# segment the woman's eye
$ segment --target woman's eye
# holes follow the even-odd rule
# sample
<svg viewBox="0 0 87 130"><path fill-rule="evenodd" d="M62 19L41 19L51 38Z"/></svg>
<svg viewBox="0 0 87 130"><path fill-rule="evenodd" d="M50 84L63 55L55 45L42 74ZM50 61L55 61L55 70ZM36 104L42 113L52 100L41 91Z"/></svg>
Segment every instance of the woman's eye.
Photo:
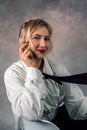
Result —
<svg viewBox="0 0 87 130"><path fill-rule="evenodd" d="M39 37L35 37L32 39L38 40L41 38Z"/></svg>
<svg viewBox="0 0 87 130"><path fill-rule="evenodd" d="M48 42L50 39L49 37L45 37L45 39L44 40Z"/></svg>

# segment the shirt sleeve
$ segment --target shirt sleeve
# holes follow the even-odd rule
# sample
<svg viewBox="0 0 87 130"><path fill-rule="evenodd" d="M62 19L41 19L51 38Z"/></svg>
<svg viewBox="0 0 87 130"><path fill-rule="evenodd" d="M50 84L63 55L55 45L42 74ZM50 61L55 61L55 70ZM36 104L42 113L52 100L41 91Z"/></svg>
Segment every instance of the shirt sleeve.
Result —
<svg viewBox="0 0 87 130"><path fill-rule="evenodd" d="M23 116L25 119L30 120L38 120L42 117L43 113L44 105L44 100L46 96L46 88L45 84L43 80L43 76L41 72L36 68L32 67L28 67L30 68L27 68L27 72L26 77L23 81L20 76L20 71L17 71L10 69L7 70L4 75L4 80L6 88L6 90L8 98L12 105L12 110L13 108L14 113L20 116Z"/></svg>
<svg viewBox="0 0 87 130"><path fill-rule="evenodd" d="M65 96L64 102L69 114L72 119L77 120L87 119L87 96L84 96L82 89L77 84L69 83L62 83L64 84L63 89ZM66 68L64 67L63 71L64 75L70 75Z"/></svg>

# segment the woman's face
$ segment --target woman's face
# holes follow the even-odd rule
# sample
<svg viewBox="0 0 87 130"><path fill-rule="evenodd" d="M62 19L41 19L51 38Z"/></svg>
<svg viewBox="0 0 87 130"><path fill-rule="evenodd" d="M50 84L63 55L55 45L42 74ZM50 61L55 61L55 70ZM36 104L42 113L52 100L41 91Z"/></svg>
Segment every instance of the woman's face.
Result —
<svg viewBox="0 0 87 130"><path fill-rule="evenodd" d="M31 36L29 35L31 34L27 33L26 38L26 42L29 42L28 48L31 50L32 50L32 51L36 57L36 58L41 59L51 50L52 46L51 40L51 36L50 36L47 28L45 27L40 27L36 28L33 32Z"/></svg>

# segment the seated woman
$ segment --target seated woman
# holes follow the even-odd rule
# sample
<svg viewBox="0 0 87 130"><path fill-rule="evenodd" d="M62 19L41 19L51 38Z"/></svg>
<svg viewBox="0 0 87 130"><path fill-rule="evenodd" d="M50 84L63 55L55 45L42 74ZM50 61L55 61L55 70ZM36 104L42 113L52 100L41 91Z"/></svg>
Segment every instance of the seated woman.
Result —
<svg viewBox="0 0 87 130"><path fill-rule="evenodd" d="M54 81L50 79L45 79L43 73L46 73L50 75L60 76L69 75L69 73L65 67L61 64L55 62L45 57L51 50L53 45L52 44L52 29L50 25L45 21L41 19L32 19L28 21L27 21L21 25L19 32L19 61L16 62L9 66L5 72L4 76L4 80L6 88L7 96L11 104L15 119L16 127L17 130L23 129L26 130L58 130L60 129L58 124L55 125L51 122L54 122L56 115L58 116L58 112L60 105L61 107L64 103L70 118L71 118L75 120L86 119L87 117L87 97L83 95L83 93L80 88L76 85L75 84L65 83L61 84Z"/></svg>

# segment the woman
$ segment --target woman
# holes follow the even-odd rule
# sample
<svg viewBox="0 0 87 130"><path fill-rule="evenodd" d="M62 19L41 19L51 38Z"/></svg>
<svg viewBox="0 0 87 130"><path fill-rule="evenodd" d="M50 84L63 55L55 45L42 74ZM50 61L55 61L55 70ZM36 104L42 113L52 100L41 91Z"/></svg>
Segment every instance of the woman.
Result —
<svg viewBox="0 0 87 130"><path fill-rule="evenodd" d="M51 75L60 76L69 75L69 73L63 65L55 63L55 62L50 60L44 57L51 51L52 47L52 40L51 42L52 34L52 29L49 24L45 21L41 19L32 19L28 21L21 25L19 33L19 56L20 60L17 62L12 64L5 72L4 79L6 88L7 96L9 100L11 103L13 112L15 116L15 118L16 126L18 130L24 128L24 130L34 129L39 130L55 130L59 129L59 128L52 124L52 120L54 120L56 115L57 115L58 109L58 108L64 104L65 104L67 110L69 115L72 119L83 119L87 118L87 97L84 96L81 90L78 86L74 84L64 83L62 85L57 83L56 82L49 79L45 79L43 72Z"/></svg>

